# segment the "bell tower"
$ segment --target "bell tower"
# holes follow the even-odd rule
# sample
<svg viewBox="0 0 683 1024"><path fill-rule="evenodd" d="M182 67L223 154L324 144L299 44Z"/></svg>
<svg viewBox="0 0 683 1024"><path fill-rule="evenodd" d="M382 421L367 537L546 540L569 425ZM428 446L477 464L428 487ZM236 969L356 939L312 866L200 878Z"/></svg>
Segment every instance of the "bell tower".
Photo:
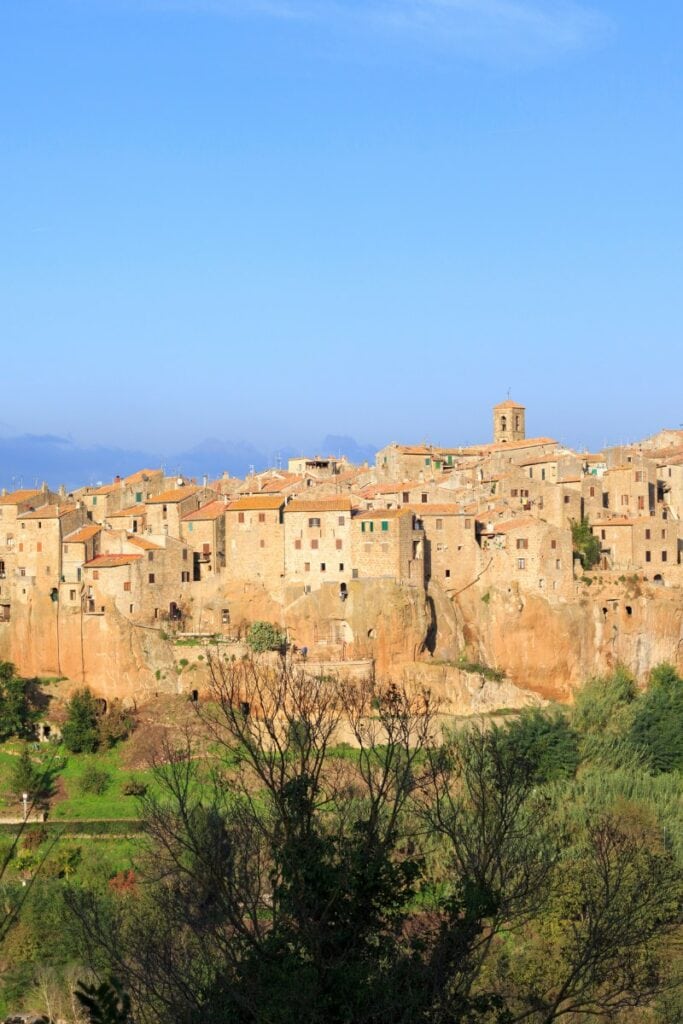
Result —
<svg viewBox="0 0 683 1024"><path fill-rule="evenodd" d="M493 407L493 439L495 444L521 441L525 439L525 407L511 399L507 399Z"/></svg>

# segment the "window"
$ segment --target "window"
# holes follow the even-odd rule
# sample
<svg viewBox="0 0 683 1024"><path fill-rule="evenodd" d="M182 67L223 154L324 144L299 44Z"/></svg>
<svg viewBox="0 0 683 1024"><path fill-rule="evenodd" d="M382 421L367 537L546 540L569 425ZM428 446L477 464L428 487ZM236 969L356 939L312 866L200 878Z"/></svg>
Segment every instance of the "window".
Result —
<svg viewBox="0 0 683 1024"><path fill-rule="evenodd" d="M542 468L541 471L541 479L544 480L546 479L546 472L545 468Z"/></svg>
<svg viewBox="0 0 683 1024"><path fill-rule="evenodd" d="M646 528L645 531L645 539L648 539L648 541L651 537L651 530L648 528Z"/></svg>
<svg viewBox="0 0 683 1024"><path fill-rule="evenodd" d="M154 552L152 551L148 551L148 561L151 562L154 560Z"/></svg>
<svg viewBox="0 0 683 1024"><path fill-rule="evenodd" d="M136 492L135 495L135 502L138 503L142 502L143 497L142 492Z"/></svg>
<svg viewBox="0 0 683 1024"><path fill-rule="evenodd" d="M38 553L42 552L42 544L41 542L37 542L36 546L36 550Z"/></svg>
<svg viewBox="0 0 683 1024"><path fill-rule="evenodd" d="M92 496L92 504L93 506L97 505L97 496Z"/></svg>
<svg viewBox="0 0 683 1024"><path fill-rule="evenodd" d="M164 504L162 506L162 515L165 517L167 514L167 506L168 505Z"/></svg>
<svg viewBox="0 0 683 1024"><path fill-rule="evenodd" d="M344 571L344 563L339 563L339 571L342 572Z"/></svg>
<svg viewBox="0 0 683 1024"><path fill-rule="evenodd" d="M155 583L155 574L153 573L149 573L148 576L148 583L151 584Z"/></svg>
<svg viewBox="0 0 683 1024"><path fill-rule="evenodd" d="M131 585L130 581L124 581L123 586L123 588L124 592L132 590L131 589Z"/></svg>
<svg viewBox="0 0 683 1024"><path fill-rule="evenodd" d="M528 549L528 539L524 538L518 538L516 541L516 546L517 550Z"/></svg>
<svg viewBox="0 0 683 1024"><path fill-rule="evenodd" d="M73 590L70 590L70 600L72 601L76 600L76 590L71 589Z"/></svg>
<svg viewBox="0 0 683 1024"><path fill-rule="evenodd" d="M661 561L666 563L667 559L667 552L665 549L661 554Z"/></svg>
<svg viewBox="0 0 683 1024"><path fill-rule="evenodd" d="M342 548L343 543L341 539L337 539L335 543L336 550L341 550Z"/></svg>
<svg viewBox="0 0 683 1024"><path fill-rule="evenodd" d="M512 489L511 490L511 497L517 497L519 493L518 489L516 488Z"/></svg>
<svg viewBox="0 0 683 1024"><path fill-rule="evenodd" d="M429 496L425 493L421 493L421 503L427 503L428 497Z"/></svg>
<svg viewBox="0 0 683 1024"><path fill-rule="evenodd" d="M425 466L430 466L431 462L431 460L428 456L426 459L425 457Z"/></svg>
<svg viewBox="0 0 683 1024"><path fill-rule="evenodd" d="M266 519L266 517L265 512L260 512L258 515L258 522L261 523L265 523Z"/></svg>
<svg viewBox="0 0 683 1024"><path fill-rule="evenodd" d="M629 496L627 495L621 495L621 505L624 506L628 506L629 502Z"/></svg>
<svg viewBox="0 0 683 1024"><path fill-rule="evenodd" d="M309 528L319 528L321 524L321 521L319 517L308 518L308 524Z"/></svg>
<svg viewBox="0 0 683 1024"><path fill-rule="evenodd" d="M386 533L389 529L389 522L384 520L382 521L381 522L381 531Z"/></svg>
<svg viewBox="0 0 683 1024"><path fill-rule="evenodd" d="M319 543L318 539L313 538L310 543L311 549L318 549L319 545Z"/></svg>
<svg viewBox="0 0 683 1024"><path fill-rule="evenodd" d="M593 486L592 485L589 489L589 495L590 497L594 497L595 495L595 487Z"/></svg>
<svg viewBox="0 0 683 1024"><path fill-rule="evenodd" d="M524 570L526 565L526 563L525 558L518 558L517 561L517 566L519 570Z"/></svg>
<svg viewBox="0 0 683 1024"><path fill-rule="evenodd" d="M188 549L184 548L182 551L182 559L185 561L189 560L188 559Z"/></svg>
<svg viewBox="0 0 683 1024"><path fill-rule="evenodd" d="M186 583L186 582L190 582L190 575L189 571L185 571L181 572L181 582Z"/></svg>
<svg viewBox="0 0 683 1024"><path fill-rule="evenodd" d="M666 529L662 529L661 532L661 539L666 539Z"/></svg>
<svg viewBox="0 0 683 1024"><path fill-rule="evenodd" d="M130 603L129 608L129 613L132 614L133 614L134 609L134 605Z"/></svg>
<svg viewBox="0 0 683 1024"><path fill-rule="evenodd" d="M570 496L569 495L565 495L564 498L564 504L569 504L570 500Z"/></svg>
<svg viewBox="0 0 683 1024"><path fill-rule="evenodd" d="M551 549L553 549L553 550L557 548L557 541L555 540L551 540Z"/></svg>
<svg viewBox="0 0 683 1024"><path fill-rule="evenodd" d="M23 552L24 548L23 542L20 542L18 546L18 548L19 552Z"/></svg>
<svg viewBox="0 0 683 1024"><path fill-rule="evenodd" d="M260 538L259 545L261 549L265 548L265 540Z"/></svg>
<svg viewBox="0 0 683 1024"><path fill-rule="evenodd" d="M644 510L645 505L644 502L644 496L640 495L637 500L637 506L639 510Z"/></svg>
<svg viewBox="0 0 683 1024"><path fill-rule="evenodd" d="M221 618L222 624L230 624L230 614L229 609L222 609Z"/></svg>
<svg viewBox="0 0 683 1024"><path fill-rule="evenodd" d="M561 561L560 559L556 559L555 566L556 570L560 570L561 568Z"/></svg>
<svg viewBox="0 0 683 1024"><path fill-rule="evenodd" d="M651 563L651 552L648 550L646 550L645 555L645 561L649 563L650 561Z"/></svg>
<svg viewBox="0 0 683 1024"><path fill-rule="evenodd" d="M357 569L353 569L352 572L352 579L358 579L359 577L359 570Z"/></svg>
<svg viewBox="0 0 683 1024"><path fill-rule="evenodd" d="M322 562L324 563L320 563L320 570L321 572L325 572L326 570L326 563Z"/></svg>
<svg viewBox="0 0 683 1024"><path fill-rule="evenodd" d="M443 528L443 519L439 518L437 518L435 524L436 531L437 530L442 530Z"/></svg>
<svg viewBox="0 0 683 1024"><path fill-rule="evenodd" d="M374 532L374 524L372 520L366 520L361 522L361 532Z"/></svg>
<svg viewBox="0 0 683 1024"><path fill-rule="evenodd" d="M341 515L338 518L338 525L340 526L344 526L345 524L345 516Z"/></svg>
<svg viewBox="0 0 683 1024"><path fill-rule="evenodd" d="M309 572L310 570L310 563L308 562L307 561L304 565L304 570L305 572Z"/></svg>
<svg viewBox="0 0 683 1024"><path fill-rule="evenodd" d="M643 482L643 471L636 471L635 474L635 481L638 482Z"/></svg>
<svg viewBox="0 0 683 1024"><path fill-rule="evenodd" d="M301 539L295 539L294 546L296 550L301 550L302 544Z"/></svg>
<svg viewBox="0 0 683 1024"><path fill-rule="evenodd" d="M451 570L450 569L446 569L445 572L445 578L450 578L451 572Z"/></svg>
<svg viewBox="0 0 683 1024"><path fill-rule="evenodd" d="M464 522L464 525L465 529L470 529L472 523L471 519L467 518L466 518Z"/></svg>
<svg viewBox="0 0 683 1024"><path fill-rule="evenodd" d="M244 512L239 512L238 515L238 523L243 524L244 524L245 520L245 517Z"/></svg>
<svg viewBox="0 0 683 1024"><path fill-rule="evenodd" d="M408 503L409 501L409 492L402 492L402 502L404 503Z"/></svg>
<svg viewBox="0 0 683 1024"><path fill-rule="evenodd" d="M94 570L93 573L93 578L94 580L98 580L99 578L99 572L98 570Z"/></svg>

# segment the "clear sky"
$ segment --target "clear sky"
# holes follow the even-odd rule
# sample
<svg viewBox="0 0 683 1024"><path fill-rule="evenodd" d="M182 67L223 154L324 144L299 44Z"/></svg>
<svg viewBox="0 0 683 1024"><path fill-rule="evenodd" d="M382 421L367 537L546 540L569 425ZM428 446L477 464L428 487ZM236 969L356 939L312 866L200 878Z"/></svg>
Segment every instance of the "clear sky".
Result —
<svg viewBox="0 0 683 1024"><path fill-rule="evenodd" d="M491 404L511 395L526 404L528 431L591 447L683 423L682 370L683 3L679 0L311 0L2 0L0 7L0 251L1 435L54 432L84 444L105 443L157 450L217 438L306 447L329 432L383 444L391 440L462 444L489 438Z"/></svg>

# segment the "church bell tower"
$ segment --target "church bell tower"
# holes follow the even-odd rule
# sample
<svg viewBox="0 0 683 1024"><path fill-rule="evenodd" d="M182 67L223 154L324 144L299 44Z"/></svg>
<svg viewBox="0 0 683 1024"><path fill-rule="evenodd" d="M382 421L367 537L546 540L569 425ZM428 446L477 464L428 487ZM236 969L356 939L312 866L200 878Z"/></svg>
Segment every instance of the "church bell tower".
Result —
<svg viewBox="0 0 683 1024"><path fill-rule="evenodd" d="M495 444L521 441L525 439L525 407L511 399L507 399L493 407L493 439Z"/></svg>

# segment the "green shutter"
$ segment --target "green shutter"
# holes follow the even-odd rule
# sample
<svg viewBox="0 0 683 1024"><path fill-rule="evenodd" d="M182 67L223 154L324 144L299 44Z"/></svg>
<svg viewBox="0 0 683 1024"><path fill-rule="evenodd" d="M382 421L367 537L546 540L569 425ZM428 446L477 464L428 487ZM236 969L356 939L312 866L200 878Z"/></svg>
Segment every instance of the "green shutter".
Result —
<svg viewBox="0 0 683 1024"><path fill-rule="evenodd" d="M382 521L381 524L381 530L384 532L388 531L389 527L389 525L388 521Z"/></svg>

